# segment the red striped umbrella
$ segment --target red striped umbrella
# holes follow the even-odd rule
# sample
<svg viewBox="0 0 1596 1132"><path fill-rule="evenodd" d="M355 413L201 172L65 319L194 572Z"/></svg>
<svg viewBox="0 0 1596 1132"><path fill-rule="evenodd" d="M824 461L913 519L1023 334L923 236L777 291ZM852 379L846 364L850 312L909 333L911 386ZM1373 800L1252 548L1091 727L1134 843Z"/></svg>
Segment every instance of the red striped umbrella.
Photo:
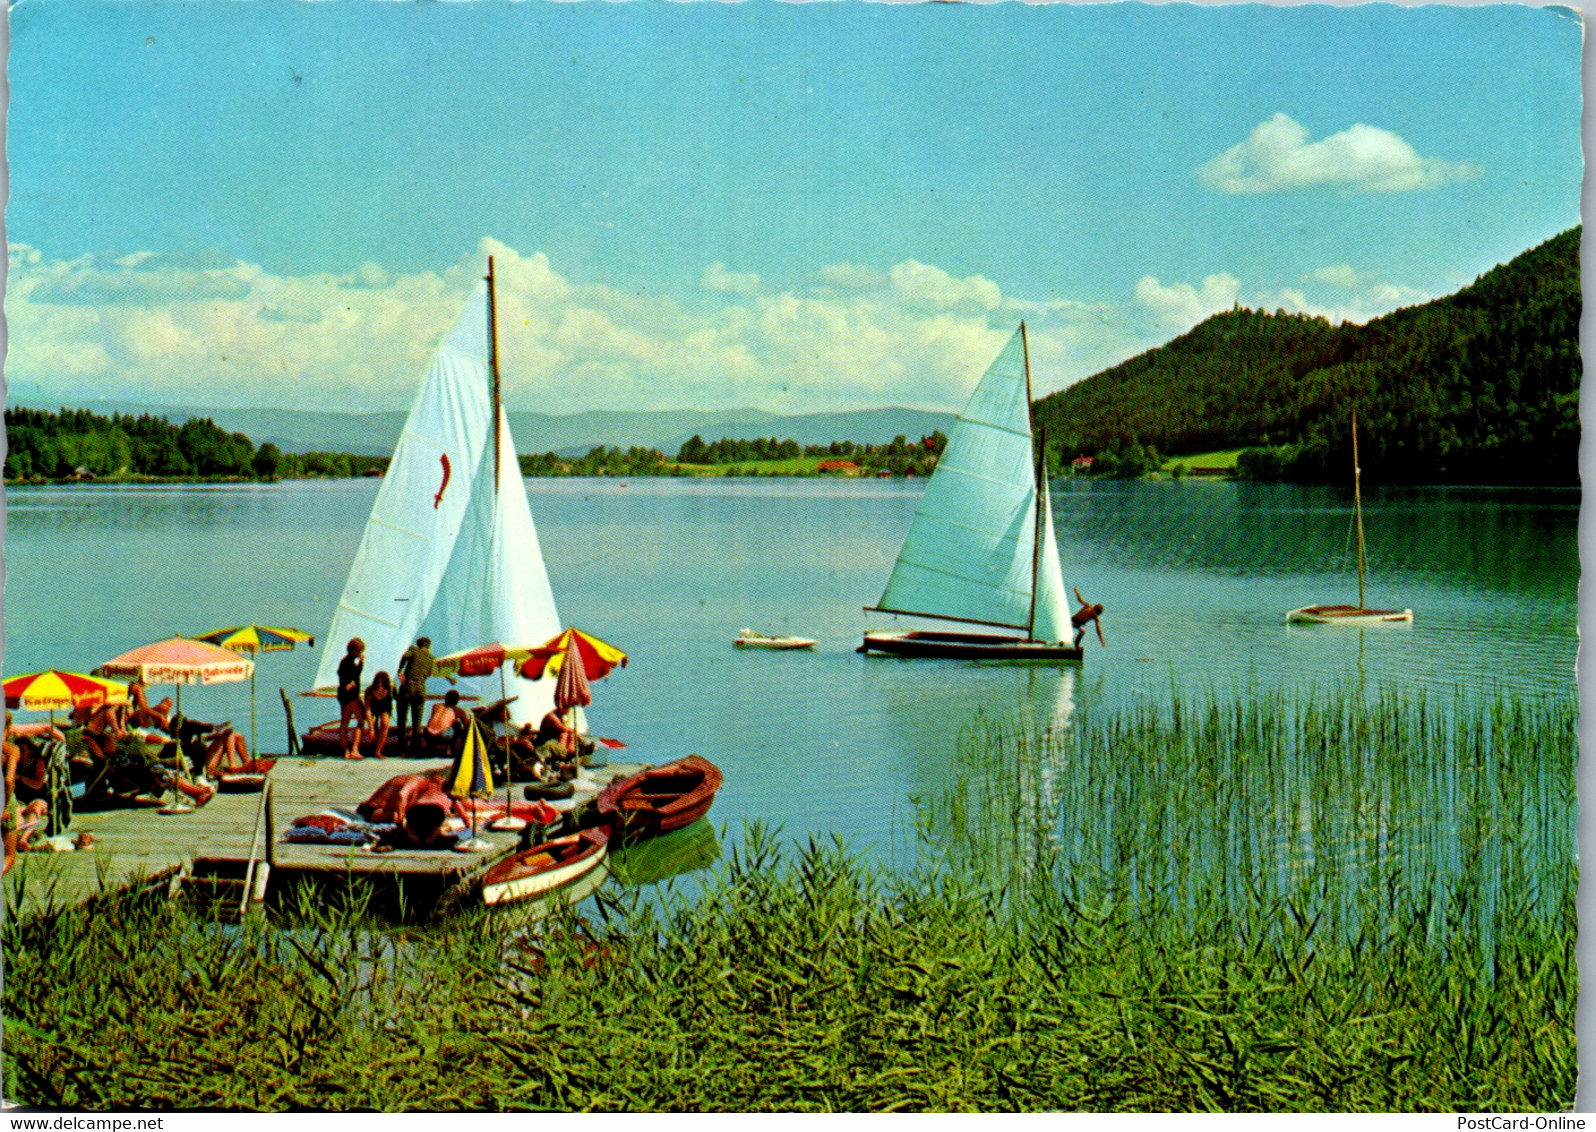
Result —
<svg viewBox="0 0 1596 1132"><path fill-rule="evenodd" d="M482 676L500 668L504 663L523 660L532 655L534 647L494 642L451 653L436 659L434 672L439 675L456 674L467 677Z"/></svg>
<svg viewBox="0 0 1596 1132"><path fill-rule="evenodd" d="M546 670L559 674L568 654L581 658L584 674L589 681L604 678L618 666L625 667L628 662L627 654L609 644L578 629L572 628L532 651L530 655L518 668L520 675L531 680L541 679Z"/></svg>
<svg viewBox="0 0 1596 1132"><path fill-rule="evenodd" d="M45 711L65 710L88 706L97 707L103 704L126 704L128 700L127 685L98 677L51 669L42 672L9 678L2 682L6 706L13 709Z"/></svg>

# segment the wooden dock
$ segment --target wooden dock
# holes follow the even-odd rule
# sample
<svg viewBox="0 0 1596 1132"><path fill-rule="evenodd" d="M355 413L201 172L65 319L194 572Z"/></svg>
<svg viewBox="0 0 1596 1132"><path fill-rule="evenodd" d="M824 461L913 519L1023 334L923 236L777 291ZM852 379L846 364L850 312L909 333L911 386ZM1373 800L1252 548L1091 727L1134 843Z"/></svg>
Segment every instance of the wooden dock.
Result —
<svg viewBox="0 0 1596 1132"><path fill-rule="evenodd" d="M52 906L75 905L97 894L142 885L164 885L175 891L184 878L198 875L243 876L263 797L262 793L220 793L191 813L162 814L153 809L122 809L76 814L67 835L91 832L95 843L89 850L59 853L33 852L20 854L4 881L7 904L25 916ZM519 833L478 832L493 848L476 854L441 850L399 850L376 854L349 846L284 843L280 837L293 820L332 807L352 810L393 775L423 772L445 764L437 759L280 758L270 775L271 795L257 858L269 856L273 889L305 882L338 885L358 876L388 887L404 885L412 908L429 902L448 889L465 884L518 846ZM612 764L584 769L572 799L551 804L564 811L587 804L613 779L638 772L640 764ZM511 793L519 800L520 786Z"/></svg>

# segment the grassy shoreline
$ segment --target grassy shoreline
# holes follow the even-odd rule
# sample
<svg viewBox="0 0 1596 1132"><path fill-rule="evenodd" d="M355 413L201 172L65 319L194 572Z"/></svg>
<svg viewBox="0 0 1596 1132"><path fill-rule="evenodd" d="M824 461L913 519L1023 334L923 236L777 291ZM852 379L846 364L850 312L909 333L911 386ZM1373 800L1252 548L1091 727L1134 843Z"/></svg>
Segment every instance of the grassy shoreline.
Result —
<svg viewBox="0 0 1596 1132"><path fill-rule="evenodd" d="M373 921L359 904L281 908L236 930L212 926L184 906L120 898L5 925L4 1063L12 1100L34 1105L268 1109L934 1110L1551 1111L1571 1106L1575 1087L1574 706L1568 701L1509 698L1439 703L1345 694L1323 698L1256 696L1078 719L1058 732L982 726L964 737L955 787L918 805L915 861L900 867L860 857L833 837L790 843L755 825L712 873L645 890L607 885L587 912L541 926L479 910L404 929ZM1310 854L1276 843L1307 827Z"/></svg>

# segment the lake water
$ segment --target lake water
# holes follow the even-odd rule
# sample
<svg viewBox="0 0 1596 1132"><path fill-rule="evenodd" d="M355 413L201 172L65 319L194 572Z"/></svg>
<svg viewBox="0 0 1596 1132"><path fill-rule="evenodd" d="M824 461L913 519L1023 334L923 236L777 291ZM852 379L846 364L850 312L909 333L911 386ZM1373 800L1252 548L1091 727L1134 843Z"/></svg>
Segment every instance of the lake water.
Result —
<svg viewBox="0 0 1596 1132"><path fill-rule="evenodd" d="M1577 490L1415 489L1370 492L1365 502L1371 605L1414 608L1415 623L1364 629L1283 625L1283 612L1296 606L1357 600L1349 491L1238 483L1058 481L1054 502L1066 582L1105 607L1106 649L1090 638L1083 666L1040 667L866 658L855 653L863 628L895 621L860 611L879 597L924 486L919 481L552 479L527 484L561 618L628 650L632 664L595 687L594 730L628 742L627 760L661 761L698 751L727 773L713 816L733 828L758 819L797 833L835 830L859 846L885 846L904 832L911 797L946 784L961 731L986 718L1046 727L1091 704L1111 707L1188 692L1358 685L1442 693L1511 690L1573 695L1577 610ZM228 486L8 490L4 673L52 667L84 671L139 643L251 621L325 633L378 485L368 480ZM304 649L258 657L262 748L281 750L284 730L277 690L309 687L319 653ZM190 714L248 725L248 684L185 689ZM741 627L818 637L815 652L751 653L730 645ZM325 701L297 700L300 725L333 716ZM397 660L369 657L368 674Z"/></svg>

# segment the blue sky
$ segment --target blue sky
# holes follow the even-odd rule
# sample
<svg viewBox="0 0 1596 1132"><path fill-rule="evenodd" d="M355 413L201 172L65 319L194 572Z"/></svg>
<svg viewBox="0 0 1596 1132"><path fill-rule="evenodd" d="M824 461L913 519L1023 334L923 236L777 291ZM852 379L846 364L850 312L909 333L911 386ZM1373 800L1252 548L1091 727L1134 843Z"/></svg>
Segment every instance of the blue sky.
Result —
<svg viewBox="0 0 1596 1132"><path fill-rule="evenodd" d="M1052 390L1157 344L1232 303L1360 320L1457 289L1487 269L1579 221L1580 24L1572 11L1511 5L1461 8L809 3L384 3L23 1L11 10L9 377L13 397L79 403L98 397L184 404L370 409L407 405L427 354L492 251L503 276L505 378L513 407L540 410L760 407L791 413L897 404L954 409L1022 316L1031 326L1036 386Z"/></svg>

